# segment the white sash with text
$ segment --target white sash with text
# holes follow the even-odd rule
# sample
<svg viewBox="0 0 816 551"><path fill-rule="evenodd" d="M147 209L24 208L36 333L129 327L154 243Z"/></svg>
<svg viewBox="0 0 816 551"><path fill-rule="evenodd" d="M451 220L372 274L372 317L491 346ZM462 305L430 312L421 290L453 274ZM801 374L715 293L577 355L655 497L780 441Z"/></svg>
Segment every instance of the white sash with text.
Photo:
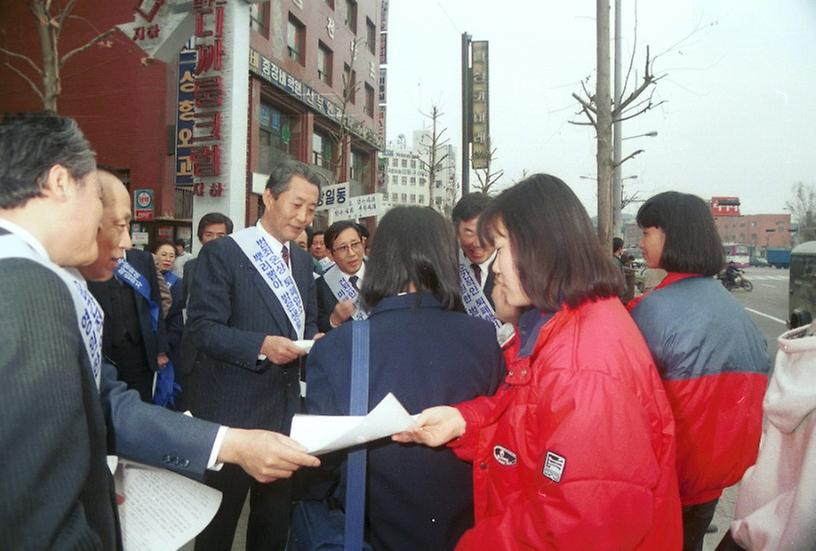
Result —
<svg viewBox="0 0 816 551"><path fill-rule="evenodd" d="M351 284L336 264L324 273L323 278L335 297L339 302L349 300L353 302L355 309L352 319L358 320L367 319L367 314L362 307L360 294Z"/></svg>
<svg viewBox="0 0 816 551"><path fill-rule="evenodd" d="M493 323L497 330L502 326L502 322L496 318L494 310L485 296L481 287L476 281L470 270L470 267L464 255L460 252L459 270L460 278L460 287L463 303L468 314L472 316L484 319Z"/></svg>
<svg viewBox="0 0 816 551"><path fill-rule="evenodd" d="M280 255L274 252L265 237L257 227L253 226L232 234L229 236L235 241L257 270L278 299L295 331L298 339L304 339L305 321L305 311L301 296L292 276Z"/></svg>
<svg viewBox="0 0 816 551"><path fill-rule="evenodd" d="M61 278L66 285L71 296L77 318L78 326L91 366L92 372L97 388L100 386L102 357L102 332L104 321L104 315L102 309L88 289L87 284L78 271L72 268L63 268L43 257L22 239L14 234L10 234L0 237L0 259L7 258L23 258L31 260L49 269Z"/></svg>

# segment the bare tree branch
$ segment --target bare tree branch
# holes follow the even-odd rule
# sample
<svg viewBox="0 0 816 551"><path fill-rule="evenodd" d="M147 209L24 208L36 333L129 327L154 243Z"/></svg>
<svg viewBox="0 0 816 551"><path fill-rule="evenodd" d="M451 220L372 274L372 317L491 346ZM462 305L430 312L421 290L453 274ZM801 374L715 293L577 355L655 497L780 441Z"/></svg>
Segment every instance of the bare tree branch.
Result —
<svg viewBox="0 0 816 551"><path fill-rule="evenodd" d="M652 105L651 103L642 109L630 115L625 116L617 120L621 121L625 121L631 119L640 115L665 103L666 103L666 100L662 100L656 104Z"/></svg>
<svg viewBox="0 0 816 551"><path fill-rule="evenodd" d="M25 55L17 53L2 47L0 47L0 51L8 56L21 59L25 61L29 65L40 75L42 75L42 71L34 62L31 58Z"/></svg>
<svg viewBox="0 0 816 551"><path fill-rule="evenodd" d="M40 99L42 102L44 99L43 93L39 90L34 82L26 75L7 61L3 64L17 74L27 82L31 87Z"/></svg>
<svg viewBox="0 0 816 551"><path fill-rule="evenodd" d="M615 106L616 106L621 102L622 98L625 94L632 71L637 48L637 31L638 27L637 10L637 1L635 1L633 35L634 34L632 52L630 58L629 63L621 92L622 96L619 98L614 98ZM618 42L615 47L619 47Z"/></svg>
<svg viewBox="0 0 816 551"><path fill-rule="evenodd" d="M644 152L646 150L640 149L639 149L630 154L626 157L622 159L619 163L613 163L613 168L619 166L620 166L628 160L633 158L638 155Z"/></svg>
<svg viewBox="0 0 816 551"><path fill-rule="evenodd" d="M587 89L586 82L582 80L581 83L582 88L588 99L588 104L593 112L595 112L595 109L593 105L595 96Z"/></svg>
<svg viewBox="0 0 816 551"><path fill-rule="evenodd" d="M84 51L90 48L97 43L103 40L115 31L116 27L114 27L99 34L95 37L85 44L70 51L63 56L62 57L59 63L60 67L63 67L68 60L75 55Z"/></svg>
<svg viewBox="0 0 816 551"><path fill-rule="evenodd" d="M68 0L68 1L57 16L57 25L59 29L59 32L61 32L63 28L63 24L65 20L71 13L77 1L78 0Z"/></svg>

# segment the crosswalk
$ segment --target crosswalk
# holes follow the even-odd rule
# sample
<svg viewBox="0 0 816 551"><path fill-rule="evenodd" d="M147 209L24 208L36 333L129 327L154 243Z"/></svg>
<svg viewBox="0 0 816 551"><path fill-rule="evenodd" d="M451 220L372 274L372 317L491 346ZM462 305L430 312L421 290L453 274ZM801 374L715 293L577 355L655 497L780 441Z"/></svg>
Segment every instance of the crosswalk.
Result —
<svg viewBox="0 0 816 551"><path fill-rule="evenodd" d="M779 281L788 281L788 275L763 275L747 274L747 277L752 281L770 280Z"/></svg>

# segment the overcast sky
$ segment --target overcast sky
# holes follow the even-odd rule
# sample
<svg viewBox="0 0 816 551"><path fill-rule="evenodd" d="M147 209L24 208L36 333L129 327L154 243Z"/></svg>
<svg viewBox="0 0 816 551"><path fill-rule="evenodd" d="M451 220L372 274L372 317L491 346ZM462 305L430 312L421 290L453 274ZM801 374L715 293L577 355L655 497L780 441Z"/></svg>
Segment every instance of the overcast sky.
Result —
<svg viewBox="0 0 816 551"><path fill-rule="evenodd" d="M623 176L638 176L624 182L625 194L636 190L644 198L661 191L676 190L709 196L740 196L743 214L781 213L794 182L816 183L816 0L686 0L650 2L623 0L623 40L626 62L635 43L634 26L637 11L636 77L642 77L646 44L658 55L654 72L668 75L658 83L655 99L667 101L654 110L624 124L624 137L657 130L658 136L623 141L623 156L640 147L646 152L623 165ZM490 121L493 144L498 147L496 164L505 171L504 184L517 180L523 171L552 173L569 183L593 215L596 207L595 182L578 176L595 177L594 130L568 123L582 120L570 93L580 91L580 80L595 72L595 2L591 0L516 0L496 3L483 0L390 0L388 46L388 140L403 132L410 139L413 130L424 123L420 113L440 104L452 142L460 149L460 43L462 31L490 43Z"/></svg>

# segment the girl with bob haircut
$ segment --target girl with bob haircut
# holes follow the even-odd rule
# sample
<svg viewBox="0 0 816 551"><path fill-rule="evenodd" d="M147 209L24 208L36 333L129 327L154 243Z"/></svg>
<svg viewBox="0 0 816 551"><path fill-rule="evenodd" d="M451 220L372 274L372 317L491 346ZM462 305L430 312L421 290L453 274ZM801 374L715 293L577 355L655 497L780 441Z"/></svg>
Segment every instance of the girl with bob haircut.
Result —
<svg viewBox="0 0 816 551"><path fill-rule="evenodd" d="M432 208L398 207L389 211L382 219L375 234L360 291L369 314L370 348L369 373L369 410L390 392L410 411L415 412L436 404L466 400L495 392L503 375L503 364L493 324L464 314L459 291L457 247L452 225ZM406 448L386 440L369 444L367 494L368 541L374 549L406 550L427 549L452 549L462 534L473 525L472 470L449 450L433 450L420 446ZM307 410L312 414L348 415L352 336L353 321L341 325L316 342L307 360Z"/></svg>
<svg viewBox="0 0 816 551"><path fill-rule="evenodd" d="M641 246L648 267L665 269L669 273L654 290L629 304L629 308L653 355L674 413L677 436L677 468L680 496L683 510L684 550L702 549L704 535L723 490L741 480L745 470L755 462L761 431L762 404L770 365L764 336L741 305L713 277L723 266L722 245L708 205L698 196L671 191L658 194L647 200L638 211L637 221L642 230Z"/></svg>
<svg viewBox="0 0 816 551"><path fill-rule="evenodd" d="M445 443L462 459L473 462L475 525L459 542L457 549L680 549L680 511L675 470L674 424L666 397L647 347L618 297L623 279L612 258L604 252L577 197L564 182L550 175L537 174L504 191L480 217L480 235L496 246L496 284L512 307L527 308L517 323L516 336L504 353L508 368L504 386L495 394L456 404L431 408L419 415L417 429L392 437L398 441L438 446Z"/></svg>

